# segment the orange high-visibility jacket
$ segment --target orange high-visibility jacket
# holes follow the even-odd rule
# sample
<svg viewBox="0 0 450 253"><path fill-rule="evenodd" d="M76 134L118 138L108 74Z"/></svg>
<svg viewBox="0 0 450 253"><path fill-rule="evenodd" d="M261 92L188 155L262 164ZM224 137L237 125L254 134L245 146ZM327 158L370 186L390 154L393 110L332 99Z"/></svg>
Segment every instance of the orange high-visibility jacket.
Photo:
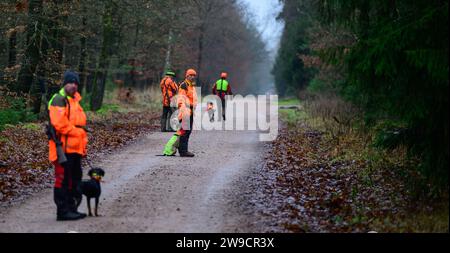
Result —
<svg viewBox="0 0 450 253"><path fill-rule="evenodd" d="M162 95L162 100L163 106L167 106L166 107L170 106L170 101L174 95L175 96L177 93L178 87L174 80L171 77L167 76L164 78L163 78L160 84Z"/></svg>
<svg viewBox="0 0 450 253"><path fill-rule="evenodd" d="M185 80L185 81L181 83L178 91L177 98L177 104L180 112L178 116L178 117L180 121L183 117L187 117L190 116L193 112L194 108L196 107L198 103L198 99L195 87L189 80Z"/></svg>
<svg viewBox="0 0 450 253"><path fill-rule="evenodd" d="M63 149L65 153L75 153L84 156L87 154L87 134L85 130L81 128L86 126L86 116L79 102L82 99L78 91L73 98L66 95L63 88L59 93L54 95L49 104L49 111L50 121L54 128L55 128L57 137L61 140ZM56 145L53 140L49 140L49 160L53 162L57 160Z"/></svg>

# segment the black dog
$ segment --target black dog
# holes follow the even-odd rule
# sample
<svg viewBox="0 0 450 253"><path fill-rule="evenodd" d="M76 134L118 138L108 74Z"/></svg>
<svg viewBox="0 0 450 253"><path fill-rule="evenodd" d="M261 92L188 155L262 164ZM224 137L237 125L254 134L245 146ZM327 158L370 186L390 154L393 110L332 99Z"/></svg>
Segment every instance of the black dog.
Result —
<svg viewBox="0 0 450 253"><path fill-rule="evenodd" d="M82 194L86 196L87 199L88 213L89 216L92 216L91 208L90 203L91 198L95 198L95 208L94 212L95 216L99 216L97 211L98 211L99 198L101 194L101 187L100 183L102 178L105 174L104 170L100 168L94 168L89 170L88 174L90 178L89 180L83 180L80 185ZM80 205L81 201L77 204Z"/></svg>

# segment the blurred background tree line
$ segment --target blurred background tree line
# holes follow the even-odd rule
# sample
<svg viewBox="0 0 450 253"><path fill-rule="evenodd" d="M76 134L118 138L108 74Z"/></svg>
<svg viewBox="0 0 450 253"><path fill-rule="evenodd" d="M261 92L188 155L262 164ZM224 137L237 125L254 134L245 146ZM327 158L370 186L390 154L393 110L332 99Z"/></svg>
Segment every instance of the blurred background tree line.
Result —
<svg viewBox="0 0 450 253"><path fill-rule="evenodd" d="M131 88L135 90L144 90L152 86L158 86L165 70L170 69L175 71L179 79L183 79L185 69L194 68L199 72L198 85L202 87L203 92L209 93L220 72L225 71L230 73L230 81L235 91L244 94L258 89L257 81L270 75L262 76L254 74L268 58L268 53L246 9L234 0L225 1L217 0L189 0L183 1L163 0L5 0L0 3L0 14L2 18L0 25L0 90L2 98L0 102L0 123L12 123L33 118L41 112L43 104L42 95L49 96L59 90L63 70L71 69L80 73L81 82L79 89L84 98L85 109L96 111L101 108L106 87L117 86Z"/></svg>
<svg viewBox="0 0 450 253"><path fill-rule="evenodd" d="M357 122L351 118L356 115L364 126L376 131L376 135L371 141L377 146L391 150L401 146L406 147L409 155L420 159L419 170L431 183L425 187L435 193L448 192L449 129L448 106L449 87L448 44L448 1L436 0L420 0L416 1L398 0L372 1L358 0L280 0L285 6L278 18L286 22L278 54L273 70L277 90L281 96L326 97L325 103L330 103L331 98L336 97L354 109L340 114L335 107L329 110L336 121L343 123L343 118L347 117L346 124ZM328 105L322 104L322 109Z"/></svg>

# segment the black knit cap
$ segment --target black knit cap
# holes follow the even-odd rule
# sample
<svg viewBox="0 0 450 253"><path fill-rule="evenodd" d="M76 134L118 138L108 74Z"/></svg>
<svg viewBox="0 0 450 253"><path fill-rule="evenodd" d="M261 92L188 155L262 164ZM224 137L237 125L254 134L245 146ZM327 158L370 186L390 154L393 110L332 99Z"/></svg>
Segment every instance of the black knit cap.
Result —
<svg viewBox="0 0 450 253"><path fill-rule="evenodd" d="M79 76L76 72L70 71L66 71L64 74L64 78L63 85L66 85L68 83L76 83L78 86L80 82L79 80Z"/></svg>

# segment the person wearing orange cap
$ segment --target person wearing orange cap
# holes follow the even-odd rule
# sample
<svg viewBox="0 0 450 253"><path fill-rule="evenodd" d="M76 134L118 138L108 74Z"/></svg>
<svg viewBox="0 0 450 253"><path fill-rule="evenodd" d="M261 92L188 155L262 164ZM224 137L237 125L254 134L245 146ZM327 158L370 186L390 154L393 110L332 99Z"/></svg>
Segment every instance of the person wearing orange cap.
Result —
<svg viewBox="0 0 450 253"><path fill-rule="evenodd" d="M216 82L213 87L213 94L219 96L220 100L221 98L222 106L222 115L224 121L225 119L225 107L226 109L225 100L225 96L228 95L232 95L231 87L227 81L228 75L228 74L224 72L222 73L221 74L221 78L217 81Z"/></svg>
<svg viewBox="0 0 450 253"><path fill-rule="evenodd" d="M173 137L169 141L166 145L164 152L164 156L171 156L175 155L177 147L181 157L194 157L194 154L188 151L188 144L190 135L192 131L193 123L193 116L194 110L198 103L197 94L195 88L195 81L197 74L194 69L188 69L186 72L185 79L179 86L177 97L177 105L179 110L178 119L181 123L181 127Z"/></svg>

